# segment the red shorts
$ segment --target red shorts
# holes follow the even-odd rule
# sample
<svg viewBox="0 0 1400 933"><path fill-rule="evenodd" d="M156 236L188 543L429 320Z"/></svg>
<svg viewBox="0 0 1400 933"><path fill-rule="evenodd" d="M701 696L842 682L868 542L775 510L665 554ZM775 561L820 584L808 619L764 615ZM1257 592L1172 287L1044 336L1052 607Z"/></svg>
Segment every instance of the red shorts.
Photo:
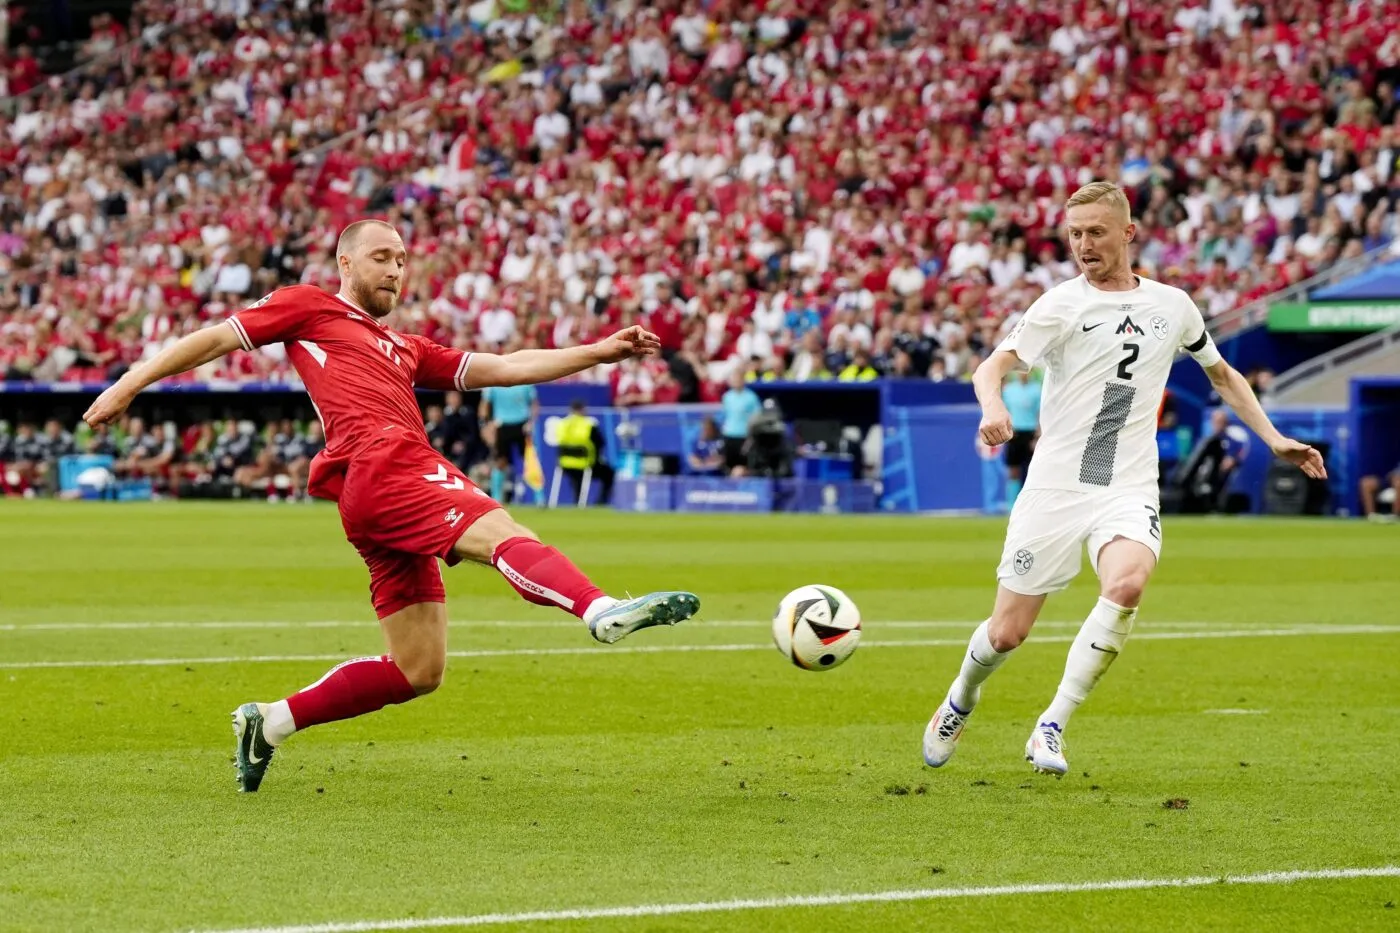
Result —
<svg viewBox="0 0 1400 933"><path fill-rule="evenodd" d="M438 559L454 565L453 545L478 518L500 506L423 439L393 432L350 465L339 498L339 508L347 538L356 547L370 570L372 602L380 619L419 602L444 602L445 596Z"/></svg>

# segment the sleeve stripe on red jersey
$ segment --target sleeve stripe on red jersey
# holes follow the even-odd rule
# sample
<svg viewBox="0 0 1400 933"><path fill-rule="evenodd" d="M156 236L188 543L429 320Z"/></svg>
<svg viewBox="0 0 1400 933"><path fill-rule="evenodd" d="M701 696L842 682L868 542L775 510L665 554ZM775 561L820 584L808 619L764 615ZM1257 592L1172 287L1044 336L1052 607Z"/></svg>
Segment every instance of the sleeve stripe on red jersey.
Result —
<svg viewBox="0 0 1400 933"><path fill-rule="evenodd" d="M252 352L255 348L242 323L238 320L237 316L230 316L227 321L232 325L244 349Z"/></svg>
<svg viewBox="0 0 1400 933"><path fill-rule="evenodd" d="M467 391L466 376L469 366L472 354L464 351L454 379L454 383L459 390Z"/></svg>

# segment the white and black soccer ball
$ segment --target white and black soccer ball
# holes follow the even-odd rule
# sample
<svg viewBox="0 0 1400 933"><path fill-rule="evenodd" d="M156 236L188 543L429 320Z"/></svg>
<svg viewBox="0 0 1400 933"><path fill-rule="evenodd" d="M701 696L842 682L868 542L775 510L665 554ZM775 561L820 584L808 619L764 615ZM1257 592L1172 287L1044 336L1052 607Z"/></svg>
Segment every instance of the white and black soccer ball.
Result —
<svg viewBox="0 0 1400 933"><path fill-rule="evenodd" d="M773 635L776 648L798 667L816 671L829 670L845 662L855 652L861 637L861 615L854 602L841 590L827 585L807 585L795 589L783 598L773 619Z"/></svg>

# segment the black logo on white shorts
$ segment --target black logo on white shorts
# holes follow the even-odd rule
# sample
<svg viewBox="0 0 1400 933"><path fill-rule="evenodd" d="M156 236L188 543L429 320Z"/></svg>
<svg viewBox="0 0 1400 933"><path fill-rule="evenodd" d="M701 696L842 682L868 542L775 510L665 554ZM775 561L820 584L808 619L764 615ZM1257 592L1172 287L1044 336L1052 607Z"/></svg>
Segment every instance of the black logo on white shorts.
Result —
<svg viewBox="0 0 1400 933"><path fill-rule="evenodd" d="M1034 561L1034 556L1032 552L1024 548L1017 551L1014 556L1014 569L1017 575L1025 575L1032 569Z"/></svg>
<svg viewBox="0 0 1400 933"><path fill-rule="evenodd" d="M1157 509L1150 505L1144 505L1148 512L1149 526L1149 534L1160 541L1162 537L1161 530L1161 521Z"/></svg>

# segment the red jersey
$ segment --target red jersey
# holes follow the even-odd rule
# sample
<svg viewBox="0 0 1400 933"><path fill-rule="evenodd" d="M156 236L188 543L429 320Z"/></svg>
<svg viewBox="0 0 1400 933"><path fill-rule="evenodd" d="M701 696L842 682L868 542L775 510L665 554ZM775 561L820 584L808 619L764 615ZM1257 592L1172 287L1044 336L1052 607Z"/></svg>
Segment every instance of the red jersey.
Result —
<svg viewBox="0 0 1400 933"><path fill-rule="evenodd" d="M277 290L228 319L245 351L273 343L284 343L288 359L298 372L323 425L327 447L313 459L307 490L315 497L338 500L347 468L384 432L406 433L429 445L414 387L464 391L471 353L442 346L421 336L398 334L339 294L333 296L313 285L294 285Z"/></svg>

